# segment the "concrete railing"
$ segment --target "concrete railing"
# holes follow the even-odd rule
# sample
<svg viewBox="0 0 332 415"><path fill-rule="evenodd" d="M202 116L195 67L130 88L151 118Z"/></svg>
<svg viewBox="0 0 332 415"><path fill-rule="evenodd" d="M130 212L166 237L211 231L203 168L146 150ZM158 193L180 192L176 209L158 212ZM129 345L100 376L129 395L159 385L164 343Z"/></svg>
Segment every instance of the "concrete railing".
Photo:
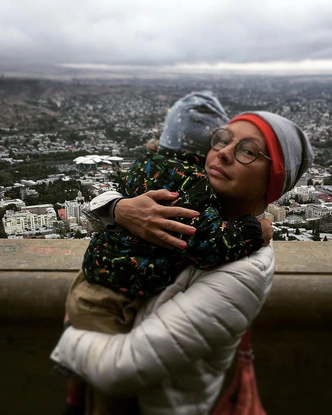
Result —
<svg viewBox="0 0 332 415"><path fill-rule="evenodd" d="M272 291L253 328L255 360L255 367L261 396L268 415L323 414L330 410L332 398L331 386L332 356L332 242L274 242L277 265ZM0 414L61 414L65 393L64 381L52 373L52 364L49 355L61 332L66 292L81 263L87 240L12 240L0 239L0 357L2 373Z"/></svg>

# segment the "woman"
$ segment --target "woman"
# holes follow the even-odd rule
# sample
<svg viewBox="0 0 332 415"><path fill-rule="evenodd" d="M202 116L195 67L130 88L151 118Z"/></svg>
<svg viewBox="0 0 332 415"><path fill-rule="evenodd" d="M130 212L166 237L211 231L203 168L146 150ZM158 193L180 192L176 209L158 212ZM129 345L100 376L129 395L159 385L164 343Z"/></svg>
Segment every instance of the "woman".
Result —
<svg viewBox="0 0 332 415"><path fill-rule="evenodd" d="M208 272L189 267L178 276L175 282L159 295L146 302L139 311L133 330L129 334L112 336L68 328L64 333L51 358L67 366L82 376L95 387L115 397L126 396L137 396L141 415L152 415L209 414L221 389L226 371L233 359L239 340L247 327L251 325L265 301L271 286L274 269L274 258L272 248L268 246L234 263L230 263ZM309 141L300 129L293 123L277 115L265 112L243 113L230 121L226 130L220 129L206 160L206 169L215 186L226 215L234 219L246 213L261 217L267 205L292 188L312 162L313 154ZM116 222L139 236L154 242L159 239L166 246L179 244L165 230L186 233L186 226L167 219L176 216L194 216L192 211L186 212L180 208L153 206L146 211L144 206L153 204L151 197L162 198L167 194L164 190L132 199L120 199L114 209ZM142 225L142 217L151 224L152 232L146 237L147 231L138 227ZM248 156L249 163L244 164L244 154ZM175 197L168 194L167 199Z"/></svg>

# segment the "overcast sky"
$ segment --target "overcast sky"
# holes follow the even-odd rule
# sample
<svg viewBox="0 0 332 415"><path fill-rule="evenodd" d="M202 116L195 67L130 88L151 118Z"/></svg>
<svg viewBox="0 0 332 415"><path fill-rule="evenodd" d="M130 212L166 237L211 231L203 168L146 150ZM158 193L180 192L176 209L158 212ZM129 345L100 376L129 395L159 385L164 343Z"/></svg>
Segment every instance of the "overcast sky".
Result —
<svg viewBox="0 0 332 415"><path fill-rule="evenodd" d="M153 0L0 0L0 64L73 64L174 66L189 68L194 65L221 67L232 64L238 67L268 67L272 62L274 67L285 64L294 69L304 64L319 68L326 67L332 69L332 0Z"/></svg>

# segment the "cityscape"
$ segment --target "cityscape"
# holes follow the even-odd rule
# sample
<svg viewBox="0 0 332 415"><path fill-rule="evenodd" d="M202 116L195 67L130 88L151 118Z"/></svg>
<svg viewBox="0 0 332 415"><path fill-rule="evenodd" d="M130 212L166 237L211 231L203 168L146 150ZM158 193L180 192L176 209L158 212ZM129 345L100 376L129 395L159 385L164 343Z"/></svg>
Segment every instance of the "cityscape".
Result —
<svg viewBox="0 0 332 415"><path fill-rule="evenodd" d="M0 81L0 185L1 238L90 238L93 229L84 213L93 197L105 191L115 189L119 175L129 167L135 158L146 151L144 144L150 139L157 139L161 132L167 111L179 98L193 91L210 90L214 92L230 117L246 110L268 110L289 118L301 126L309 137L315 151L315 163L308 173L303 176L293 191L286 194L276 203L268 206L266 215L274 224L274 239L307 241L332 240L332 126L331 122L332 76L254 76L247 75L209 76L197 75L187 76L173 74L165 77L121 76L105 79L76 79L62 80L18 78L1 76Z"/></svg>

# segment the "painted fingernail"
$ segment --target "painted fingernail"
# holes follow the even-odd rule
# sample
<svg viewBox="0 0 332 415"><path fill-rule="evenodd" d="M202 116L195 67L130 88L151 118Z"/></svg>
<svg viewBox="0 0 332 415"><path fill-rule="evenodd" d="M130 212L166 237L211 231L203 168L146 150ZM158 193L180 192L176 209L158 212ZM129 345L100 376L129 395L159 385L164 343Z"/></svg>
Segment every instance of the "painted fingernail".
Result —
<svg viewBox="0 0 332 415"><path fill-rule="evenodd" d="M192 228L189 230L189 234L192 235L196 232L196 228Z"/></svg>
<svg viewBox="0 0 332 415"><path fill-rule="evenodd" d="M180 248L183 249L185 249L187 247L187 243L185 242L181 242L180 244Z"/></svg>

